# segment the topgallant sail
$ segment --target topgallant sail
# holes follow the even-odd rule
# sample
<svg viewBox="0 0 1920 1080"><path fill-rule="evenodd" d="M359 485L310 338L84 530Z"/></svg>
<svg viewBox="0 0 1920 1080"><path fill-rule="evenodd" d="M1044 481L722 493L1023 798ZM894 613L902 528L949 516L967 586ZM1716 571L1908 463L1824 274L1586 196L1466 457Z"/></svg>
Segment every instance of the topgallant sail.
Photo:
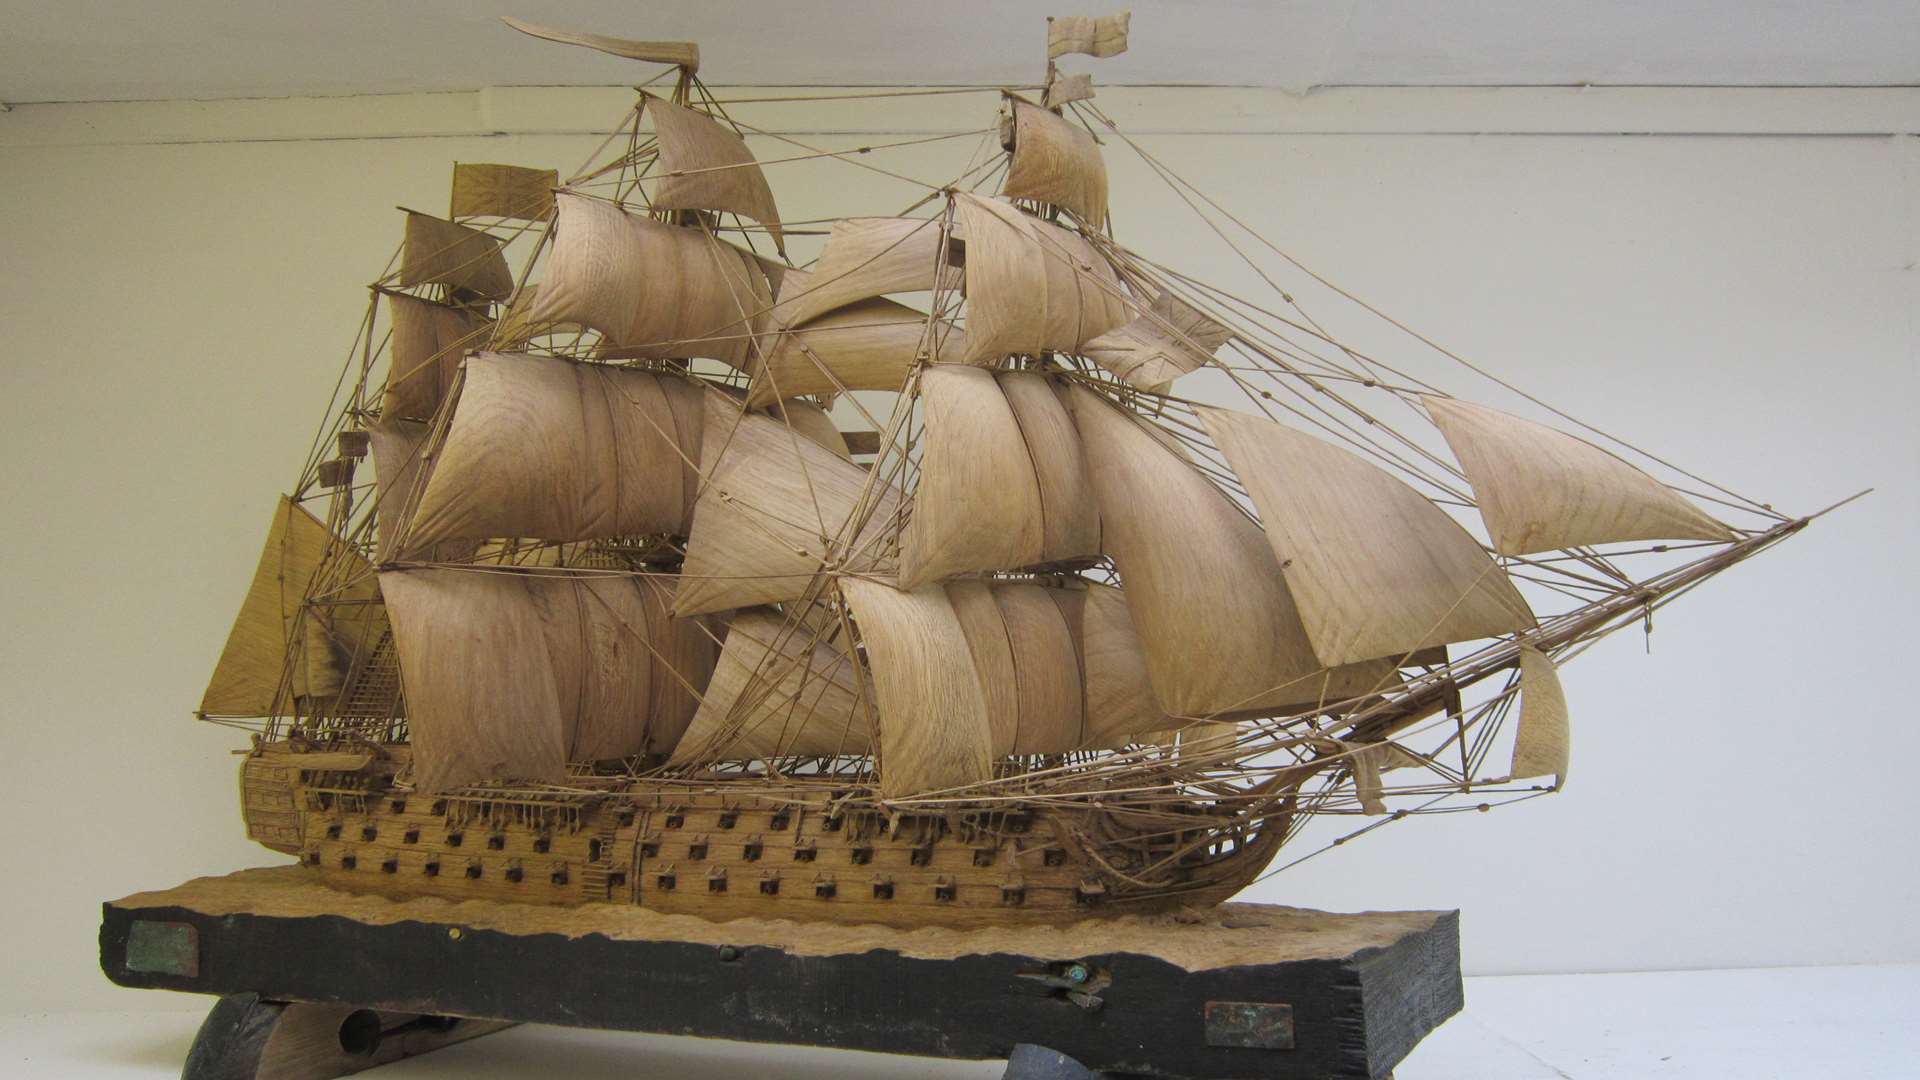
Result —
<svg viewBox="0 0 1920 1080"><path fill-rule="evenodd" d="M1122 17L1052 19L1044 85L984 92L980 152L910 206L794 229L746 138L697 77L699 49L512 25L528 34L662 66L597 157L573 173L508 165L456 164L449 214L406 212L395 270L377 283L320 450L273 509L264 551L199 713L254 732L242 777L248 835L347 888L558 903L613 902L679 912L925 924L1065 919L1219 901L1257 879L1312 819L1378 823L1546 795L1567 780L1570 731L1558 664L1807 524L1663 463L1522 396L1523 417L1477 399L1509 389L1461 365L1462 395L1336 339L1287 292L1240 297L1177 272L1115 238L1105 152L1133 150L1253 264L1278 252L1128 138L1099 107L1089 75L1060 72L1054 59L1123 52L1129 23ZM862 167L890 145L841 154L780 138L780 160L840 158Z"/></svg>

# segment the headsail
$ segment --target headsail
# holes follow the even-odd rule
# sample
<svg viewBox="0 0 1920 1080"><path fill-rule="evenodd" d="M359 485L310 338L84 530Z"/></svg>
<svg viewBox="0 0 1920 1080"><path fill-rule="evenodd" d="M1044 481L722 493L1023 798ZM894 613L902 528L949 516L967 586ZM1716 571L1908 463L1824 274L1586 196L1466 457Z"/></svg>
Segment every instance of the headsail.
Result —
<svg viewBox="0 0 1920 1080"><path fill-rule="evenodd" d="M1525 555L1579 546L1631 540L1687 540L1730 541L1737 538L1728 528L1640 470L1593 444L1528 420L1452 398L1428 396L1421 399L1466 472L1497 550L1504 555Z"/></svg>
<svg viewBox="0 0 1920 1080"><path fill-rule="evenodd" d="M1327 668L1315 655L1277 560L1259 528L1200 472L1170 438L1143 425L1090 390L1075 385L1069 397L1102 517L1103 543L1119 570L1159 704L1170 716L1195 717L1315 705L1378 692L1388 685L1393 666L1385 661Z"/></svg>
<svg viewBox="0 0 1920 1080"><path fill-rule="evenodd" d="M694 711L695 690L706 685L717 649L695 622L668 618L673 588L651 577L464 569L418 569L384 572L379 577L392 619L406 690L417 789L430 793L494 778L559 783L567 761L605 759L665 749L677 741Z"/></svg>
<svg viewBox="0 0 1920 1080"><path fill-rule="evenodd" d="M724 211L750 218L766 227L776 249L784 255L784 241L778 212L766 177L743 139L711 116L643 92L643 113L652 119L657 137L660 173L650 201L655 209Z"/></svg>
<svg viewBox="0 0 1920 1080"><path fill-rule="evenodd" d="M1535 625L1532 612L1508 578L1464 528L1436 504L1384 470L1339 447L1266 419L1227 410L1199 409L1201 421L1250 494L1317 658L1329 665L1404 655L1429 646L1511 633Z"/></svg>
<svg viewBox="0 0 1920 1080"><path fill-rule="evenodd" d="M402 550L409 558L443 541L511 537L566 541L650 534L686 534L695 490L703 416L699 385L675 376L547 357L481 352L468 360L447 433L410 520Z"/></svg>
<svg viewBox="0 0 1920 1080"><path fill-rule="evenodd" d="M599 331L621 355L637 358L710 358L745 369L752 354L752 338L763 325L772 297L766 276L752 256L701 230L665 224L626 213L608 202L564 191L557 196L553 246L535 304L525 318L533 330L559 323L578 323Z"/></svg>
<svg viewBox="0 0 1920 1080"><path fill-rule="evenodd" d="M1570 729L1568 707L1554 662L1539 650L1529 646L1521 648L1519 675L1520 710L1510 771L1511 778L1519 779L1553 775L1557 786L1564 785L1570 758Z"/></svg>
<svg viewBox="0 0 1920 1080"><path fill-rule="evenodd" d="M1132 314L1118 278L1108 261L1078 234L1026 214L1003 201L956 193L952 199L964 239L965 282L967 293L967 348L962 362L989 366L1010 353L1076 352L1087 342L1128 321Z"/></svg>
<svg viewBox="0 0 1920 1080"><path fill-rule="evenodd" d="M991 373L976 367L944 365L929 368L920 379L926 429L920 479L902 541L901 582L903 589L968 571L1008 570L1100 554L1100 520L1084 466L1080 442L1064 407L1043 375L1032 372Z"/></svg>

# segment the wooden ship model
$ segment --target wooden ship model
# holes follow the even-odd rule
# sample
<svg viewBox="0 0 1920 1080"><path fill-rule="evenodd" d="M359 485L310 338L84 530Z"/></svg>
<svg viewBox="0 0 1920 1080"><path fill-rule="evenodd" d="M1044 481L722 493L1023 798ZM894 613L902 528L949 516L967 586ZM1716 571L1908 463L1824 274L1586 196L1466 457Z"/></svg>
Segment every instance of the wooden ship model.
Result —
<svg viewBox="0 0 1920 1080"><path fill-rule="evenodd" d="M1058 57L1123 51L1127 19L1051 19L1045 84L997 91L958 174L894 215L783 223L763 165L824 158L885 172L885 145L830 151L734 123L697 77L697 47L515 28L661 67L593 159L572 175L515 166L457 164L448 216L406 211L400 252L377 284L311 458L277 507L258 567L198 713L252 732L240 782L247 835L346 890L561 904L610 903L701 915L960 925L1065 920L1219 902L1262 876L1313 818L1348 816L1348 836L1412 816L1504 804L1556 791L1567 775L1568 723L1556 665L1805 525L1550 411L1551 426L1475 402L1470 390L1545 406L1421 338L1463 378L1464 397L1334 338L1280 286L1243 298L1154 261L1112 227L1103 147L1132 150L1254 267L1283 255L1123 134ZM788 257L788 240L816 245L811 262ZM779 153L756 162L743 131Z"/></svg>

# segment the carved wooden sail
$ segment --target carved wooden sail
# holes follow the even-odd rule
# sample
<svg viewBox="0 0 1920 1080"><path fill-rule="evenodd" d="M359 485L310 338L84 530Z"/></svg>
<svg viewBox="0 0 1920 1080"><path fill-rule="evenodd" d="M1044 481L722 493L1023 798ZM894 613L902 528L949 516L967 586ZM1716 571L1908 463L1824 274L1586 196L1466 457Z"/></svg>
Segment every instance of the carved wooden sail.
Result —
<svg viewBox="0 0 1920 1080"><path fill-rule="evenodd" d="M1722 541L1734 539L1730 530L1636 468L1596 446L1533 422L1458 400L1428 396L1424 403L1457 455L1480 501L1480 508L1501 554L1520 555L1625 540L1684 539Z"/></svg>
<svg viewBox="0 0 1920 1080"><path fill-rule="evenodd" d="M750 255L700 229L665 224L625 212L609 203L575 193L557 196L553 248L535 305L525 317L532 327L574 322L602 333L610 345L636 358L706 357L744 368L772 297L767 278Z"/></svg>
<svg viewBox="0 0 1920 1080"><path fill-rule="evenodd" d="M925 924L1051 921L1220 901L1255 879L1309 817L1349 815L1358 832L1416 816L1530 798L1565 782L1569 727L1553 656L1563 660L1807 524L1718 486L1711 517L1675 489L1690 474L1449 396L1445 351L1407 368L1347 344L1264 266L1265 292L1243 298L1117 242L1102 147L1135 149L1080 76L1047 64L1044 104L983 90L981 146L905 206L840 204L787 229L773 195L787 161L878 167L890 144L757 159L698 75L698 48L513 24L541 39L674 69L570 180L541 164L459 164L446 218L409 211L397 269L381 280L317 448L282 502L200 711L252 731L241 788L249 833L341 887L523 902L634 904L677 913ZM1126 15L1051 19L1048 56L1112 56L1128 47ZM1225 211L1147 159L1187 205ZM914 138L922 156L902 178L951 148ZM1138 230L1145 250L1181 223Z"/></svg>
<svg viewBox="0 0 1920 1080"><path fill-rule="evenodd" d="M1459 524L1430 500L1376 466L1344 450L1279 424L1226 410L1205 409L1200 418L1249 490L1317 658L1329 666L1414 653L1425 647L1516 632L1535 625L1532 612L1507 577Z"/></svg>
<svg viewBox="0 0 1920 1080"><path fill-rule="evenodd" d="M891 572L894 559L885 544L885 525L897 514L898 498L889 487L871 485L869 473L776 420L758 413L745 413L727 396L709 390L706 397L701 490L693 512L676 612L687 615L800 599L813 589L831 560L847 572ZM868 524L862 529L854 514L864 508Z"/></svg>
<svg viewBox="0 0 1920 1080"><path fill-rule="evenodd" d="M654 533L686 534L696 485L704 410L698 385L673 376L535 356L482 353L468 359L448 430L410 520L402 554L411 554L442 541L507 536L566 541Z"/></svg>
<svg viewBox="0 0 1920 1080"><path fill-rule="evenodd" d="M768 182L742 138L707 115L648 94L642 94L643 111L655 126L662 175L650 201L658 209L726 211L748 217L765 226L778 251L785 253L779 217Z"/></svg>
<svg viewBox="0 0 1920 1080"><path fill-rule="evenodd" d="M1006 202L957 193L953 204L965 243L965 281L968 297L967 347L962 362L988 365L1011 353L1071 352L1131 318L1121 285L1110 264L1080 235L1023 213Z"/></svg>

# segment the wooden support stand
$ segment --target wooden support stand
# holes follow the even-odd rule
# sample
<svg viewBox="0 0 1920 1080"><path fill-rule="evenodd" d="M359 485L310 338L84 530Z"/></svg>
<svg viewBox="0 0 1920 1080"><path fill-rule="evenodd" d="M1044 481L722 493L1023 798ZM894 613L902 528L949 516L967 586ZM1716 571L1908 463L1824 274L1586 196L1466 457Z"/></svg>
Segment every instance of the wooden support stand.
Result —
<svg viewBox="0 0 1920 1080"><path fill-rule="evenodd" d="M610 904L577 908L420 898L389 899L328 889L296 867L208 878L105 904L100 938L102 967L117 984L222 994L193 1046L186 1080L337 1077L524 1021L968 1059L1007 1058L1009 1079L1072 1080L1113 1075L1193 1080L1385 1078L1423 1036L1462 1007L1455 912L1335 914L1236 903L1175 916L1105 918L1068 926L904 931L879 927L738 920L722 923Z"/></svg>

